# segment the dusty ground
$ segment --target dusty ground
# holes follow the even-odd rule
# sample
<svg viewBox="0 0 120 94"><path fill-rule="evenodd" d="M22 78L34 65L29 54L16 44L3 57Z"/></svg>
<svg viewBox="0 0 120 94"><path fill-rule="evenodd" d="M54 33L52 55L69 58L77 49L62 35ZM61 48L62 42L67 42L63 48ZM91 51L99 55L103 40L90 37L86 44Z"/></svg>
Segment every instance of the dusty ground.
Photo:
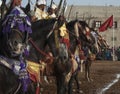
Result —
<svg viewBox="0 0 120 94"><path fill-rule="evenodd" d="M81 82L80 86L82 91L84 92L82 93L78 93L81 94L120 94L120 82L120 78L118 78L118 80L116 74L117 75L118 73L120 77L120 62L106 61L96 61L94 62L93 63L91 69L91 77L93 81L91 82L87 82L85 78L84 77L84 71L83 73L79 73L79 79ZM44 86L44 92L41 94L57 94L55 93L56 91L55 81L53 77L48 77L52 80L54 81L50 84L46 84L43 82L44 83L43 88ZM111 83L115 82L116 80L116 78L118 81L119 79L119 81L114 84L111 85ZM103 90L105 89L105 92L102 92L102 90ZM74 88L76 87L74 82ZM107 87L109 88L106 89L106 87ZM75 92L74 94L76 94Z"/></svg>
<svg viewBox="0 0 120 94"><path fill-rule="evenodd" d="M90 83L86 81L85 80L83 76L81 78L81 74L80 76L81 82L82 80L81 89L83 90L84 94L100 94L101 90L108 86L111 82L112 84L112 81L116 79L116 74L120 74L120 62L104 61L97 61L93 63L91 69L91 77L93 80L94 81ZM111 89L105 90L107 91L103 93L106 94L120 94L120 81L118 82L114 85L109 88Z"/></svg>

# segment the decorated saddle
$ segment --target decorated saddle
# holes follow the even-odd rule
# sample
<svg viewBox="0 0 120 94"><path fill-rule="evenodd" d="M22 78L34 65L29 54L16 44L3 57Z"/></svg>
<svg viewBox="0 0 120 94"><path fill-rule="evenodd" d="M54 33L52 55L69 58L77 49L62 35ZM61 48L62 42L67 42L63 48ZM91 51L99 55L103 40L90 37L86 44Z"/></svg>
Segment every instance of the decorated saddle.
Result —
<svg viewBox="0 0 120 94"><path fill-rule="evenodd" d="M27 91L27 88L30 81L28 71L27 73L26 66L26 62L22 59L20 57L20 60L17 60L9 58L2 56L0 56L0 64L5 66L10 69L18 76L19 80L23 85L23 90L26 91Z"/></svg>

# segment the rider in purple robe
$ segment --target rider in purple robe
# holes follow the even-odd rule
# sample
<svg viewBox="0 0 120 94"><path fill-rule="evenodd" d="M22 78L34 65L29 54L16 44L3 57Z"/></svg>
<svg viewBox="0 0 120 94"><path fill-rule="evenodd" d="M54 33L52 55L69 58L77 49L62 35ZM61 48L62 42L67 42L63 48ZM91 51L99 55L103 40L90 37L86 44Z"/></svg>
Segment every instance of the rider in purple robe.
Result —
<svg viewBox="0 0 120 94"><path fill-rule="evenodd" d="M2 33L3 32L5 34L9 32L11 32L12 28L19 30L22 32L32 33L31 24L29 17L27 15L24 10L21 6L21 4L22 0L13 0L11 9L9 10L7 16L6 14L5 20L4 20L2 25L3 27ZM25 93L27 91L27 87L29 82L29 76L26 69L26 64L24 59L21 53L20 60L20 68L18 76L19 74L19 78L23 85L23 89ZM13 69L14 71L14 66Z"/></svg>
<svg viewBox="0 0 120 94"><path fill-rule="evenodd" d="M25 12L24 10L26 10L22 8L21 5L22 0L13 0L12 4L10 5L13 6L9 8L11 8L8 12L6 17L5 18L5 19L2 25L3 25L3 31L4 33L7 32L11 32L9 31L13 28L16 28L23 32L26 32L24 31L31 33L32 33L31 27L31 23L29 18Z"/></svg>

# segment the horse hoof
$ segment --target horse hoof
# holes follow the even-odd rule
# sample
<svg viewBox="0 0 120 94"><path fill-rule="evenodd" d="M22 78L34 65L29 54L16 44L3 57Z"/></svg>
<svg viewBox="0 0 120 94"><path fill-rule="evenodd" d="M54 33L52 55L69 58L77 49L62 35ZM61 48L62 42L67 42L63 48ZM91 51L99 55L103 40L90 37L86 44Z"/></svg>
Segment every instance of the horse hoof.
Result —
<svg viewBox="0 0 120 94"><path fill-rule="evenodd" d="M80 70L81 73L83 73L83 70Z"/></svg>
<svg viewBox="0 0 120 94"><path fill-rule="evenodd" d="M77 83L82 84L82 82L80 81Z"/></svg>
<svg viewBox="0 0 120 94"><path fill-rule="evenodd" d="M76 92L75 88L74 90L73 88L73 92Z"/></svg>
<svg viewBox="0 0 120 94"><path fill-rule="evenodd" d="M87 79L88 82L93 82L93 79Z"/></svg>
<svg viewBox="0 0 120 94"><path fill-rule="evenodd" d="M85 93L81 90L77 91L78 94L82 94Z"/></svg>
<svg viewBox="0 0 120 94"><path fill-rule="evenodd" d="M45 89L41 88L41 92Z"/></svg>
<svg viewBox="0 0 120 94"><path fill-rule="evenodd" d="M76 84L72 83L72 87L73 86Z"/></svg>
<svg viewBox="0 0 120 94"><path fill-rule="evenodd" d="M48 85L49 83L49 82L46 76L44 76L44 80Z"/></svg>
<svg viewBox="0 0 120 94"><path fill-rule="evenodd" d="M52 83L52 80L50 80L49 83Z"/></svg>
<svg viewBox="0 0 120 94"><path fill-rule="evenodd" d="M93 79L91 79L91 82L93 82Z"/></svg>

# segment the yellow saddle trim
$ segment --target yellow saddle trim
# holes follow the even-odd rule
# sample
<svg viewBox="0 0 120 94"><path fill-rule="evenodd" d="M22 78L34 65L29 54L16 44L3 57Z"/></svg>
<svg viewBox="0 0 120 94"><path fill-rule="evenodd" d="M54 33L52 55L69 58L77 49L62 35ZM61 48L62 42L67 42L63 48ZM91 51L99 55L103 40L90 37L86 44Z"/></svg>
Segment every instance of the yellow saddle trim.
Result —
<svg viewBox="0 0 120 94"><path fill-rule="evenodd" d="M44 69L45 68L45 64L41 63L41 64L36 63L32 61L28 61L27 59L27 71L31 74L35 76L37 80L40 80L40 71Z"/></svg>
<svg viewBox="0 0 120 94"><path fill-rule="evenodd" d="M27 61L27 70L30 70L28 71L38 73L40 70L40 65L36 63L31 61Z"/></svg>
<svg viewBox="0 0 120 94"><path fill-rule="evenodd" d="M65 23L59 28L60 32L60 36L64 37L67 33L67 31L66 33L67 29Z"/></svg>

